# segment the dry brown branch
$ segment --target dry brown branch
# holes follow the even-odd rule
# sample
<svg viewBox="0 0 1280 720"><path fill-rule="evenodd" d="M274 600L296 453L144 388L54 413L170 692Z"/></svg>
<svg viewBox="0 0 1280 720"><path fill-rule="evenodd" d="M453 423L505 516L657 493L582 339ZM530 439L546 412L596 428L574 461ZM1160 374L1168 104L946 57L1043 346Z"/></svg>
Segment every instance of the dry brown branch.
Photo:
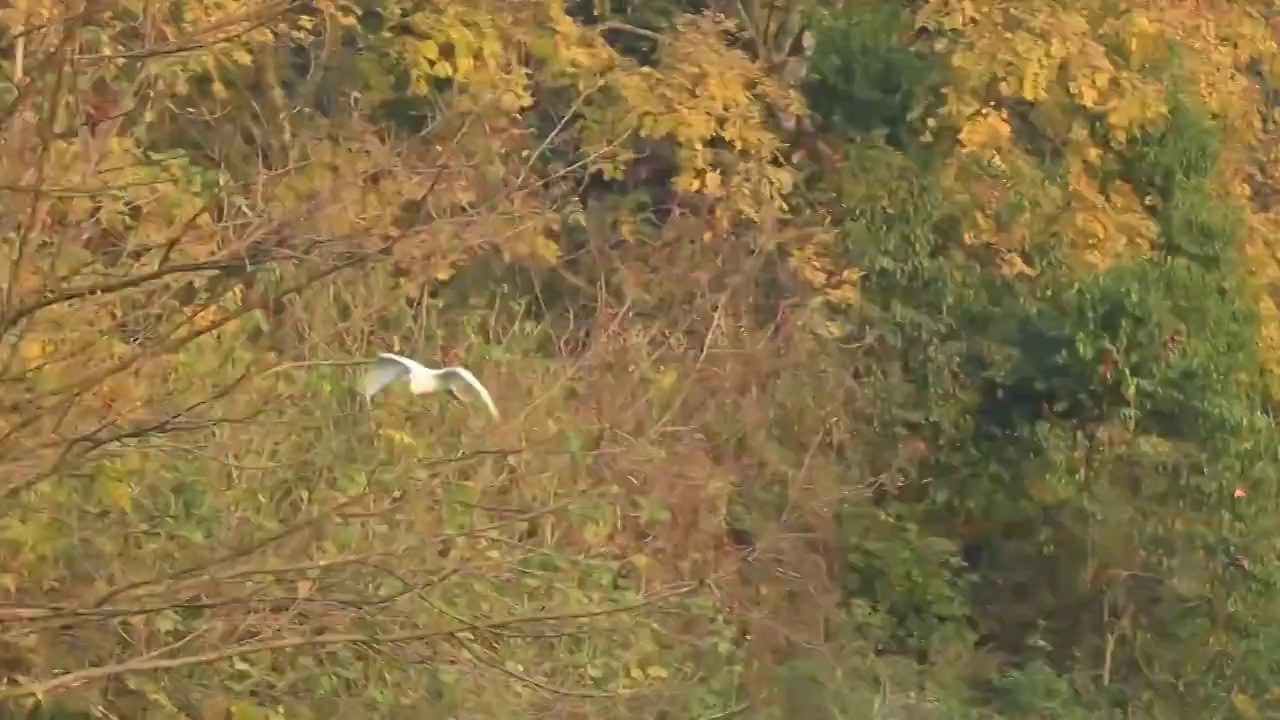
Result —
<svg viewBox="0 0 1280 720"><path fill-rule="evenodd" d="M301 0L271 0L243 13L220 18L193 32L186 38L164 43L160 45L127 52L78 55L75 59L85 61L109 61L129 59L142 59L166 56L206 49L239 38L280 18L292 8L302 6ZM247 26L214 38L207 37L242 24Z"/></svg>
<svg viewBox="0 0 1280 720"><path fill-rule="evenodd" d="M308 531L340 514L346 509L370 498L370 493L362 493L343 500L312 517L294 524L256 542L218 556L210 560L169 574L162 578L129 582L107 590L91 603L91 607L101 608L113 599L135 590L160 583L170 582L245 558L295 535ZM485 457L510 455L520 451L498 450L482 450L453 457L437 459L429 464L435 467L442 467L475 460Z"/></svg>
<svg viewBox="0 0 1280 720"><path fill-rule="evenodd" d="M7 314L9 308L13 307L18 278L22 274L31 245L31 235L36 226L36 219L42 208L44 199L42 193L36 191L31 198L30 207L14 242L15 249L8 273L8 280L0 307L0 313ZM35 160L35 187L43 185L58 113L47 113L38 123L39 148ZM49 98L46 104L48 108L56 108L61 97L65 77L66 63L58 60L55 67L53 79L48 92ZM78 24L68 23L51 57L61 59L69 50L79 29ZM8 328L7 323L0 323L0 333Z"/></svg>
<svg viewBox="0 0 1280 720"><path fill-rule="evenodd" d="M39 311L61 304L89 297L96 297L139 287L153 281L175 275L219 272L240 267L244 263L228 257L208 261L167 266L145 273L115 280L103 281L76 288L48 292L43 297L12 308L0 316L0 332L7 331L23 319Z"/></svg>
<svg viewBox="0 0 1280 720"><path fill-rule="evenodd" d="M617 697L618 693L578 690L566 688L556 687L506 666L502 663L486 657L486 653L473 644L459 638L457 643L471 659L480 664L527 685L552 695L583 698L612 698Z"/></svg>
<svg viewBox="0 0 1280 720"><path fill-rule="evenodd" d="M314 273L274 294L273 298L264 298L246 305L206 326L181 334L177 333L188 323L180 323L174 327L154 346L145 348L95 374L49 391L48 396L55 397L64 393L83 394L104 381L129 369L148 357L174 351L198 338L205 336L250 313L265 309L279 300L299 293L332 275L357 266L378 255L374 252ZM83 439L73 438L45 470L8 486L1 495L6 499L10 499L86 457L90 453L112 442L110 438L100 442L91 442L78 452ZM13 426L8 435L31 426L39 417L35 412ZM392 248L400 239L391 239L383 247ZM137 435L126 434L116 439L126 439Z"/></svg>
<svg viewBox="0 0 1280 720"><path fill-rule="evenodd" d="M529 624L588 619L633 612L690 592L697 586L686 585L627 605L575 613L552 613L514 617L469 624L454 624L444 628L424 629L379 635L351 633L336 633L252 643L183 657L164 659L139 659L71 672L49 679L29 681L19 686L0 689L0 699L34 696L46 696L53 692L132 673L152 672L213 663L262 652L310 649L319 654L331 652L341 646L360 644L378 646L443 638L467 631L476 626L485 629L498 629Z"/></svg>

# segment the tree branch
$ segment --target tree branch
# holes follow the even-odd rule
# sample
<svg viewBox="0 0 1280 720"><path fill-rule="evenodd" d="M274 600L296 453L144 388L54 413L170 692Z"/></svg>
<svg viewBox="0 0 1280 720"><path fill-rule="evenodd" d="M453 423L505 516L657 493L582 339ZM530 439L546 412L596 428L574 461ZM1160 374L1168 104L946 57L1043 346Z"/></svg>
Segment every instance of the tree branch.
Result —
<svg viewBox="0 0 1280 720"><path fill-rule="evenodd" d="M351 633L336 633L244 644L236 647L167 659L143 658L70 672L53 678L25 683L19 686L0 689L0 699L45 695L90 683L128 674L160 671L213 663L257 653L286 650L311 649L320 654L333 652L343 646L358 644L373 646L437 639L478 628L488 630L537 623L587 619L632 612L687 593L696 588L696 584L689 584L631 604L591 611L522 616L472 624L456 623L441 629L425 629L379 635Z"/></svg>

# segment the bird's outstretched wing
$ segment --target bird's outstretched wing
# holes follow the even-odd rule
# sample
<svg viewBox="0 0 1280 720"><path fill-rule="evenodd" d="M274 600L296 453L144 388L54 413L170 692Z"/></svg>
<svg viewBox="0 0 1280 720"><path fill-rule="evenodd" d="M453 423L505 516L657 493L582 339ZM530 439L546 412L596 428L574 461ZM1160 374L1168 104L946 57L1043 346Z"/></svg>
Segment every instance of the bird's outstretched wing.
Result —
<svg viewBox="0 0 1280 720"><path fill-rule="evenodd" d="M392 353L380 353L364 375L361 382L363 392L366 398L370 398L388 384L393 381L410 373L415 364L412 360Z"/></svg>
<svg viewBox="0 0 1280 720"><path fill-rule="evenodd" d="M458 367L448 367L440 371L442 379L451 389L455 389L460 385L466 385L480 397L493 417L497 418L499 414L493 401L488 391L471 372L464 368Z"/></svg>

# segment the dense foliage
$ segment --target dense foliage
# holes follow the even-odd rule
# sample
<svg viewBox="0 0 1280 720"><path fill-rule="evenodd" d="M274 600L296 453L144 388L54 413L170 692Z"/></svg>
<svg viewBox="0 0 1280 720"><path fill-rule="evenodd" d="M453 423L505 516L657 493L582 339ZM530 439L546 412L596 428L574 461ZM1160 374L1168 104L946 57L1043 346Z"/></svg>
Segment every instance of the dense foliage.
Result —
<svg viewBox="0 0 1280 720"><path fill-rule="evenodd" d="M0 11L0 717L45 718L567 717L572 718L1261 718L1280 714L1280 448L1274 415L1280 388L1280 237L1276 11L1271 2L1171 3L1148 0L759 0L731 3L528 0L101 0L13 0ZM472 368L496 395L501 420L393 388L366 404L355 388L358 360L385 349Z"/></svg>

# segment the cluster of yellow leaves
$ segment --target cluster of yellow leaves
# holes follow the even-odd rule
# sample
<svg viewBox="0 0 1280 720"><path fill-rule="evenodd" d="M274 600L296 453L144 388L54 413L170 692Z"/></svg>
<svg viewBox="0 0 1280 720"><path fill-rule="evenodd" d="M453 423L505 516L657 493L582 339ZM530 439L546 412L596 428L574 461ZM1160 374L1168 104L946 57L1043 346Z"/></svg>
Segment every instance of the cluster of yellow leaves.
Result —
<svg viewBox="0 0 1280 720"><path fill-rule="evenodd" d="M615 179L656 148L669 153L678 167L673 189L712 201L716 227L723 234L739 216L758 220L761 210L782 210L795 177L777 158L783 141L771 130L770 108L795 114L800 98L777 84L757 62L722 43L728 20L710 15L686 18L660 40L657 65L648 68L614 51L596 28L581 25L566 13L561 0L482 0L474 4L380 1L375 8L384 18L407 17L399 32L367 38L376 50L357 60L368 89L364 100L375 102L394 93L393 76L407 75L409 93L438 100L446 120L432 132L436 138L452 137L456 129L467 148L452 166L474 168L446 175L440 183L400 167L380 174L380 191L395 197L404 181L421 188L434 185L432 205L510 205L505 227L469 234L488 236L508 258L554 259L560 215L507 182L535 180L552 189L556 178L535 178L530 174L546 147L531 147L521 120L511 117L532 104L535 86L549 92L564 88L576 94L566 124L548 144L568 140L578 151L577 171L598 169ZM362 163L352 160L339 171L345 186L325 202L334 207L360 207ZM355 28L361 11L347 2L318 2L333 26ZM305 170L282 191L285 205L327 183ZM365 219L333 218L324 210L314 221L330 229L364 227ZM457 114L473 115L476 121L465 129L449 119Z"/></svg>
<svg viewBox="0 0 1280 720"><path fill-rule="evenodd" d="M1253 212L1248 218L1248 239L1242 253L1249 269L1259 314L1259 345L1261 362L1268 375L1272 391L1280 395L1280 211Z"/></svg>
<svg viewBox="0 0 1280 720"><path fill-rule="evenodd" d="M726 232L735 219L783 209L794 175L776 159L783 142L771 129L770 108L795 114L800 99L775 83L758 63L722 42L730 22L719 16L687 17L660 41L657 66L647 68L613 51L596 28L583 26L567 15L560 0L485 0L469 4L382 0L371 7L337 0L314 2L311 16L279 16L280 3L253 4L235 0L194 0L175 13L167 3L126 0L104 9L98 22L110 32L86 34L79 48L94 60L67 102L71 129L104 83L116 94L114 113L137 101L141 110L111 127L62 133L42 162L41 185L66 191L44 198L33 233L84 241L60 244L48 267L29 267L14 282L34 293L93 264L83 248L106 232L129 248L137 268L153 261L179 231L185 239L165 255L167 262L199 261L238 241L232 226L252 220L261 228L285 228L303 243L320 238L366 238L373 244L402 234L405 205L419 203L413 223L429 228L397 246L398 257L442 279L480 242L493 242L509 258L549 260L556 256L560 214L546 190L556 184L534 167L539 152L516 113L531 105L534 87L570 87L580 95L573 107L581 120L565 131L586 166L618 174L642 152L635 142L668 143L678 166L675 190L712 200L719 229ZM369 101L392 91L391 76L406 73L410 92L438 101L441 115L426 141L398 142L365 126L331 128L310 142L290 142L287 167L260 175L252 192L233 189L242 176L220 186L220 226L200 211L211 190L182 158L159 158L143 149L143 137L130 123L168 119L148 126L144 141L154 148L183 130L183 112L233 125L262 125L250 94L271 88L227 90L230 78L248 79L251 68L282 37L330 42L346 32L360 33L377 65L365 67ZM56 16L60 4L29 1L4 10L0 22L15 31ZM118 338L128 309L79 307L75 323ZM36 183L34 155L11 161L1 175L14 186ZM837 299L852 295L852 281L829 267L824 285ZM406 18L394 31L369 31L360 14L377 11L387 23ZM51 337L72 318L54 308L39 315ZM222 311L212 307L188 319L196 330L220 321ZM123 54L154 54L131 71L106 59ZM14 195L11 216L22 217L34 195ZM53 42L58 26L30 36ZM201 72L211 81L197 89L195 79ZM466 214L467 222L432 222ZM58 349L42 348L42 356L58 356ZM103 361L118 362L114 348ZM24 130L34 140L34 120Z"/></svg>
<svg viewBox="0 0 1280 720"><path fill-rule="evenodd" d="M1102 187L1097 170L1137 131L1158 129L1167 116L1166 83L1173 77L1198 96L1224 129L1215 181L1224 201L1252 205L1242 252L1248 262L1262 323L1260 344L1264 361L1280 386L1280 215L1271 209L1280 190L1280 177L1272 168L1280 156L1280 133L1260 89L1258 70L1267 83L1280 78L1280 54L1274 32L1266 20L1273 10L1267 2L1209 3L1128 2L1120 5L1094 0L1059 3L1000 0L930 0L919 14L919 23L938 32L935 49L948 54L954 81L932 126L956 128L962 156L982 158L991 181L977 182L961 173L952 190L970 201L973 211L968 233L1010 250L1027 243L1027 223L1034 221L1038 234L1070 239L1082 268L1098 268L1128 253L1145 253L1157 234L1149 213L1150 198L1139 198L1132 187L1113 181ZM1012 100L1022 104L1030 128L1061 152L1066 175L1059 184L1040 181L1039 209L1020 213L1020 220L995 222L996 210L1015 187L1030 187L1006 109ZM1100 138L1088 124L1100 114L1109 133Z"/></svg>
<svg viewBox="0 0 1280 720"><path fill-rule="evenodd" d="M546 237L559 219L534 194L506 193L501 186L489 187L476 167L477 156L464 146L448 149L460 157L450 158L443 152L415 153L413 148L392 144L371 132L349 134L339 141L323 139L312 144L295 172L283 174L267 183L263 194L271 216L298 237L343 238L369 247L394 241L395 258L421 271L421 275L447 280L455 266L486 241L512 255L554 257L556 247ZM489 211L445 222L431 221L457 215L461 208L474 203L488 206ZM494 161L491 148L479 150L480 160Z"/></svg>
<svg viewBox="0 0 1280 720"><path fill-rule="evenodd" d="M1135 129L1152 127L1166 116L1162 85L1139 74L1122 70L1108 52L1108 38L1096 31L1094 16L1086 2L1073 10L1062 5L936 0L923 7L918 22L943 34L934 49L946 53L951 67L952 84L944 88L945 104L929 122L932 129L955 127L961 157L944 165L943 182L961 202L969 205L965 238L1003 249L1001 266L1006 273L1030 273L1016 252L1051 236L1065 238L1084 267L1098 267L1131 251L1144 251L1150 236L1132 202L1113 203L1097 186L1094 172L1107 148L1096 146L1087 125L1087 114L1102 113L1107 120L1113 146L1120 147ZM1025 155L1015 136L1008 108L1014 100L1031 108L1021 120L1064 151L1069 170L1064 185L1044 176ZM975 175L968 158L980 160L980 171ZM1036 186L1035 200L1027 198Z"/></svg>
<svg viewBox="0 0 1280 720"><path fill-rule="evenodd" d="M18 306L33 304L46 294L104 282L108 271L122 277L151 270L160 254L166 252L171 263L201 260L214 251L210 220L200 212L202 200L186 186L182 159L149 157L130 137L116 136L96 139L84 134L52 141L41 162L6 163L0 175L9 187L39 184L47 191L42 197L22 191L6 196L11 211L3 225L7 239L2 255L15 260L19 238L27 248L21 264L6 262L5 268L17 274L3 279L15 288L13 299ZM121 297L110 295L84 297L75 304L56 304L28 316L17 336L17 349L32 393L66 392L74 383L106 371L128 351L119 339L121 323L127 312L120 304ZM131 407L139 393L118 393L103 385L81 404L111 413L118 406ZM102 412L70 413L58 423L64 432L90 428L102 422ZM40 422L28 428L33 434L48 433L41 441L49 441L52 428ZM179 228L186 228L186 241L170 245L168 241L179 234Z"/></svg>
<svg viewBox="0 0 1280 720"><path fill-rule="evenodd" d="M835 238L829 229L822 229L808 236L807 241L795 243L789 247L787 261L795 275L811 287L820 291L822 299L840 305L851 305L858 300L857 284L861 274L857 269L842 265L833 259L839 254L834 251Z"/></svg>
<svg viewBox="0 0 1280 720"><path fill-rule="evenodd" d="M823 298L839 304L850 305L858 300L857 284L862 272L852 268L836 269L826 258L818 257L811 249L803 249L792 255L788 260L804 279L813 285L824 289Z"/></svg>
<svg viewBox="0 0 1280 720"><path fill-rule="evenodd" d="M68 10L66 0L13 0L0 10L0 26L21 31L38 27L49 23L57 18L64 17Z"/></svg>
<svg viewBox="0 0 1280 720"><path fill-rule="evenodd" d="M1099 168L1137 132L1156 130L1167 120L1167 78L1174 74L1199 91L1207 107L1225 122L1229 144L1223 166L1224 185L1240 195L1240 159L1249 155L1258 130L1257 89L1243 70L1249 61L1275 65L1276 45L1256 3L1197 5L1137 2L1120 6L1095 0L1068 3L997 0L931 0L920 10L917 23L936 32L933 49L948 56L952 83L944 89L945 104L930 121L932 137L942 127L956 130L961 155L982 159L988 179L975 185L963 177L952 188L973 207L967 235L1012 251L1035 239L1065 238L1082 268L1097 268L1126 255L1146 253L1156 233L1144 203L1130 186L1115 181L1101 187ZM1058 183L1029 170L1009 114L1016 104L1026 131L1061 153L1066 176ZM1021 211L1011 213L1006 199L1018 189L1038 185L1044 189L1034 204L1020 198ZM1101 136L1089 127L1095 118L1104 118L1107 132ZM1175 40L1187 49L1175 58L1170 49Z"/></svg>
<svg viewBox="0 0 1280 720"><path fill-rule="evenodd" d="M1280 191L1280 117L1266 98L1258 98L1258 111L1235 122L1246 140L1224 152L1222 193L1230 199L1249 203L1251 211L1247 218L1246 238L1242 253L1248 268L1260 318L1259 346L1262 363L1268 374L1272 391L1280 395L1280 212L1276 207ZM1242 23L1235 26L1235 32L1240 35L1238 51L1253 51L1266 60L1265 73L1270 84L1280 78L1280 57L1265 50L1274 49L1270 28L1261 28L1267 35L1247 32L1253 25ZM1256 98L1258 88L1242 87L1237 81L1234 90ZM1226 88L1211 88L1228 108L1234 106L1225 95Z"/></svg>
<svg viewBox="0 0 1280 720"><path fill-rule="evenodd" d="M1229 135L1238 142L1251 142L1260 128L1256 103L1258 87L1245 69L1256 62L1274 78L1280 57L1272 32L1264 18L1270 14L1269 3L1261 2L1229 3L1153 5L1110 21L1105 29L1114 38L1125 38L1130 33L1145 40L1128 50L1129 65L1139 68L1168 62L1168 40L1177 39L1189 50L1178 57L1180 69L1199 91L1201 99L1224 123Z"/></svg>
<svg viewBox="0 0 1280 720"><path fill-rule="evenodd" d="M281 221L289 221L295 232L304 237L331 234L335 236L364 235L375 238L393 228L399 203L426 189L418 179L395 161L393 149L371 134L363 137L346 137L339 141L326 139L315 141L305 152L295 171L282 175L270 185L265 195L270 212Z"/></svg>
<svg viewBox="0 0 1280 720"><path fill-rule="evenodd" d="M146 414L141 400L164 395L153 386L172 369L172 356L156 349L169 332L181 335L207 328L225 318L226 307L182 308L168 294L186 280L179 276L145 281L158 267L205 261L222 251L222 233L206 209L208 173L197 170L183 151L157 151L164 139L133 124L150 120L185 82L191 73L210 66L212 56L271 38L267 29L254 24L280 9L280 3L189 2L178 13L167 3L125 0L94 8L94 25L80 27L81 3L17 2L0 11L0 26L11 35L23 34L20 50L0 60L6 78L34 89L6 120L0 177L7 212L0 221L1 286L11 290L13 305L30 310L8 332L0 356L15 352L17 362L4 364L11 395L0 413L0 425L9 429L5 451L20 453L21 473L12 472L14 455L6 456L5 488L48 465L64 439ZM128 488L117 484L101 488L115 507L127 502ZM74 60L56 50L72 29ZM61 292L76 296L73 301L41 305ZM146 62L120 63L121 54L146 58ZM58 73L58 58L69 64ZM183 47L193 52L168 54Z"/></svg>
<svg viewBox="0 0 1280 720"><path fill-rule="evenodd" d="M1069 163L1067 186L1066 211L1062 215L1067 226L1063 228L1063 233L1075 239L1083 260L1088 266L1099 269L1111 262L1131 254L1143 255L1149 252L1157 233L1155 223L1129 184L1118 180L1112 181L1106 189L1100 187L1083 162L1073 159Z"/></svg>
<svg viewBox="0 0 1280 720"><path fill-rule="evenodd" d="M978 110L964 120L958 136L961 147L964 152L990 153L993 159L998 157L998 150L1006 146L1011 141L1012 131L1006 112L995 110L993 106Z"/></svg>
<svg viewBox="0 0 1280 720"><path fill-rule="evenodd" d="M104 32L83 34L79 41L80 50L88 58L101 61L120 56L136 56L147 58L138 76L127 78L128 82L145 79L152 93L186 95L191 94L190 78L196 73L207 72L211 80L208 91L219 100L230 95L223 77L226 67L249 68L258 61L253 49L269 46L274 40L290 4L281 0L248 3L243 0L197 0L179 3L147 0L119 0L96 10L95 21ZM125 80L122 68L109 64L93 68L114 81Z"/></svg>
<svg viewBox="0 0 1280 720"><path fill-rule="evenodd" d="M408 74L408 95L431 96L433 81L451 79L465 84L454 86L462 90L454 100L464 103L462 109L472 110L481 97L496 98L505 112L516 112L530 102L523 76L512 62L513 54L504 45L511 40L510 14L498 12L499 8L451 3L416 11L404 2L388 2L380 9L386 17L406 16L405 24L412 33L374 39L385 43L395 64ZM343 27L356 27L361 9L345 3L328 3L337 24ZM373 64L366 77L376 91L370 99L376 100L392 92L389 77L379 78Z"/></svg>
<svg viewBox="0 0 1280 720"><path fill-rule="evenodd" d="M795 232L783 244L787 265L795 277L815 292L810 300L807 322L818 335L833 338L840 337L850 330L846 309L860 301L859 283L863 273L842 259L836 236L830 227L823 226Z"/></svg>
<svg viewBox="0 0 1280 720"><path fill-rule="evenodd" d="M987 102L1017 98L1034 104L1069 97L1081 108L1104 112L1111 127L1113 142L1121 143L1135 130L1159 122L1163 117L1163 86L1157 81L1119 68L1107 48L1109 35L1097 31L1088 2L1071 9L1052 3L971 2L967 0L933 0L920 12L919 24L940 31L960 31L937 42L937 49L948 53L953 81L939 119L963 126L973 114L983 112ZM957 13L957 8L971 8L983 5L977 13Z"/></svg>
<svg viewBox="0 0 1280 720"><path fill-rule="evenodd" d="M774 161L783 143L770 126L768 108L795 113L801 105L798 97L775 82L759 64L740 51L725 46L721 38L730 21L713 15L683 17L673 32L663 37L655 67L644 67L615 56L600 65L611 68L601 79L602 91L588 106L591 122L584 132L584 146L607 177L621 177L634 145L622 141L629 136L672 143L679 171L673 182L675 191L726 200L733 213L758 221L762 208L783 209L794 180L791 170Z"/></svg>

